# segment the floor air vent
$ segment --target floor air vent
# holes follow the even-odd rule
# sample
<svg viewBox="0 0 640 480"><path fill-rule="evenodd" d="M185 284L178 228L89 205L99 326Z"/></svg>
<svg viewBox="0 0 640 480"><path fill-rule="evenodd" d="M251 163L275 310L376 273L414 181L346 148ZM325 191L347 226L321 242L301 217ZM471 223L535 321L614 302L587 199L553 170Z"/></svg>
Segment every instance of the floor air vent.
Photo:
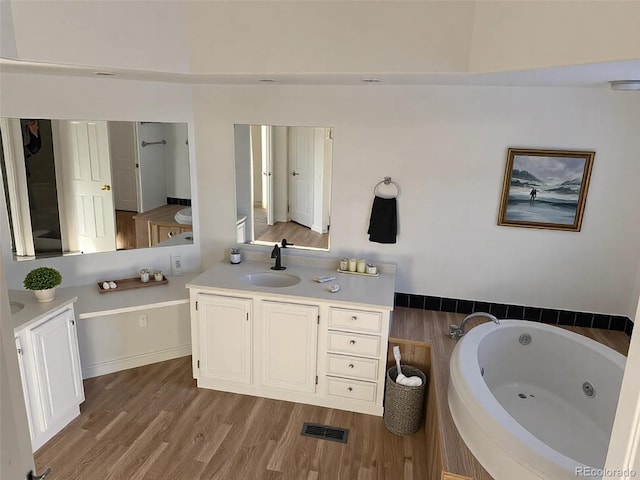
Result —
<svg viewBox="0 0 640 480"><path fill-rule="evenodd" d="M304 423L301 435L343 443L347 443L348 433L348 429L341 428L324 425L309 423Z"/></svg>

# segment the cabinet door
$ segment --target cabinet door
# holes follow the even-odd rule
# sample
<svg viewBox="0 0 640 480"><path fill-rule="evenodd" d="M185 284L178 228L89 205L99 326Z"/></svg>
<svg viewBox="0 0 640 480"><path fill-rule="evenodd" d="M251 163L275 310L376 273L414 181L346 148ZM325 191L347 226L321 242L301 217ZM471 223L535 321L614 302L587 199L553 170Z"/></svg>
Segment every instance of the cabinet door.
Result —
<svg viewBox="0 0 640 480"><path fill-rule="evenodd" d="M33 358L35 370L35 380L39 394L42 410L43 430L45 431L59 419L66 415L84 401L84 395L74 314L72 309L64 311L30 331L31 343L33 347Z"/></svg>
<svg viewBox="0 0 640 480"><path fill-rule="evenodd" d="M266 386L295 391L314 393L315 389L317 348L318 306L313 306L264 301L261 308L262 314L261 336L262 340L262 384Z"/></svg>
<svg viewBox="0 0 640 480"><path fill-rule="evenodd" d="M198 295L198 302L200 346L200 375L208 378L226 380L246 384L251 384L251 352L252 348L251 335L251 307L252 303L251 299L210 295Z"/></svg>

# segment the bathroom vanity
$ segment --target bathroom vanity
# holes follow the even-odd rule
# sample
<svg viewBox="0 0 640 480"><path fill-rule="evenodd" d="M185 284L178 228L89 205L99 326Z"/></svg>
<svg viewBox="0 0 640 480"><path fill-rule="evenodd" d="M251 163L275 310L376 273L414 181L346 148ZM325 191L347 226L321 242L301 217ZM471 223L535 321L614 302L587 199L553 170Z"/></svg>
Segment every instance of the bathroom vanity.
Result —
<svg viewBox="0 0 640 480"><path fill-rule="evenodd" d="M141 213L134 216L136 235L136 248L142 248L154 246L170 238L192 230L192 225L178 223L175 218L176 214L186 208L182 205L165 205L146 212Z"/></svg>
<svg viewBox="0 0 640 480"><path fill-rule="evenodd" d="M235 266L223 261L189 283L193 361L193 375L199 387L298 402L382 416L388 338L394 299L395 267L390 265L377 277L338 274L333 267L289 265L286 257L287 270L280 272L270 270L271 263L249 261ZM336 275L336 280L323 284L313 281L313 276ZM328 292L328 285L335 282L342 287L337 293Z"/></svg>
<svg viewBox="0 0 640 480"><path fill-rule="evenodd" d="M75 296L59 295L53 302L36 303L31 292L22 292L20 302L12 301L12 306L21 305L23 309L11 315L10 320L14 327L14 335L27 414L32 446L34 452L61 430L74 418L80 414L79 406L84 400L84 395L78 345L76 320L74 309Z"/></svg>

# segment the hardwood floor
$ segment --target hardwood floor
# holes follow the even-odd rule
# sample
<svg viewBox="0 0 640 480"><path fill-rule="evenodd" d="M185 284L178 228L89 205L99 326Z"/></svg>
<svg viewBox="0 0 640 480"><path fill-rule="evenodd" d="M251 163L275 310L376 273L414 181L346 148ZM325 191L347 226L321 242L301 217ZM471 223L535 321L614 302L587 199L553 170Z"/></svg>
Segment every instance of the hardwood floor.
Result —
<svg viewBox="0 0 640 480"><path fill-rule="evenodd" d="M329 233L322 234L315 232L309 228L291 221L287 222L277 222L273 225L267 225L266 220L266 209L256 206L254 209L254 234L256 241L279 243L284 237L290 242L297 245L302 245L307 247L329 249Z"/></svg>
<svg viewBox="0 0 640 480"><path fill-rule="evenodd" d="M90 379L84 381L86 400L81 407L81 415L35 454L37 472L52 467L51 480L76 479L90 480L139 479L320 480L324 479L365 480L426 479L424 426L416 435L400 437L387 432L382 418L325 408L196 388L191 372L191 356L177 359ZM348 444L344 444L300 436L304 421L349 428Z"/></svg>

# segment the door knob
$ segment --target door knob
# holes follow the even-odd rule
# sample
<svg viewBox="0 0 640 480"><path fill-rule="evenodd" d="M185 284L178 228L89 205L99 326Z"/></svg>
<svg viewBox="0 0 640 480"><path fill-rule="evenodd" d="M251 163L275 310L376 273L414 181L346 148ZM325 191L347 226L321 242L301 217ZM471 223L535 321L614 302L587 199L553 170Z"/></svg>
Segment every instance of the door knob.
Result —
<svg viewBox="0 0 640 480"><path fill-rule="evenodd" d="M297 176L301 174L299 173L294 170L292 173L292 176Z"/></svg>
<svg viewBox="0 0 640 480"><path fill-rule="evenodd" d="M111 190L111 186L106 184L101 187L101 190L105 191L109 191Z"/></svg>

